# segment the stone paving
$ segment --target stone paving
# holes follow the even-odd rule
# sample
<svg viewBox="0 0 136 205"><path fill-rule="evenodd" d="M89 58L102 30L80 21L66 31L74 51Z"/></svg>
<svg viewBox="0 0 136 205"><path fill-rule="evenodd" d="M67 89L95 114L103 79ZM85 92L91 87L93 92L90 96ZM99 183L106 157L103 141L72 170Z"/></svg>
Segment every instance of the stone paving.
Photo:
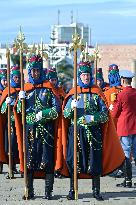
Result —
<svg viewBox="0 0 136 205"><path fill-rule="evenodd" d="M91 184L91 180L79 180L79 190L78 201L69 201L65 198L68 193L69 189L69 179L65 178L61 179L55 179L53 195L53 201L48 201L41 198L44 196L44 180L42 179L35 179L34 184L35 193L35 197L34 200L24 201L22 200L22 196L24 193L24 180L19 176L21 175L16 175L16 179L8 180L5 177L8 170L8 166L4 165L4 173L0 175L0 205L39 205L48 204L52 205L66 204L64 205L73 204L82 204L89 205L87 204L96 205L100 205L98 204L105 205L112 205L122 205L126 204L127 205L131 204L135 205L136 203L136 186L134 186L134 183L136 183L136 168L133 164L133 187L131 188L122 188L116 187L116 183L122 182L123 178L117 179L116 179L112 176L108 176L101 178L101 188L102 194L105 200L102 202L97 201L93 198L92 197Z"/></svg>

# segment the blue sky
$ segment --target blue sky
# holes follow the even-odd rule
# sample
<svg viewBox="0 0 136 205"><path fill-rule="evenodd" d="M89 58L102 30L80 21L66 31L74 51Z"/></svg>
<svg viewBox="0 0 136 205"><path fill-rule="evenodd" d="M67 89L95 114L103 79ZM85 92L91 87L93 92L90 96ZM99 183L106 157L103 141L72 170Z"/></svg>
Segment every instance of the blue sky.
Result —
<svg viewBox="0 0 136 205"><path fill-rule="evenodd" d="M92 31L92 44L95 44L95 42L102 43L111 43L115 44L118 43L125 44L132 43L136 43L136 1L134 0L71 0L67 1L61 0L10 0L0 0L0 43L8 42L12 42L16 36L18 31L21 24L26 37L26 42L31 43L36 42L40 42L41 36L46 44L47 43L50 42L50 26L57 23L57 14L58 8L60 11L60 24L70 24L70 13L73 9L74 20L87 24L91 27Z"/></svg>

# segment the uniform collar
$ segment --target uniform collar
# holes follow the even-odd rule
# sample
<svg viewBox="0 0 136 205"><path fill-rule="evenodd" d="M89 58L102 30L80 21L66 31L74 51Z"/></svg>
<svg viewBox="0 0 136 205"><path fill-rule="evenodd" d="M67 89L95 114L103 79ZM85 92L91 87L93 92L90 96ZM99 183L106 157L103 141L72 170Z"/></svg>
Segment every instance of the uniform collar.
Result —
<svg viewBox="0 0 136 205"><path fill-rule="evenodd" d="M124 90L132 88L132 86L131 85L123 87L123 90L126 89Z"/></svg>

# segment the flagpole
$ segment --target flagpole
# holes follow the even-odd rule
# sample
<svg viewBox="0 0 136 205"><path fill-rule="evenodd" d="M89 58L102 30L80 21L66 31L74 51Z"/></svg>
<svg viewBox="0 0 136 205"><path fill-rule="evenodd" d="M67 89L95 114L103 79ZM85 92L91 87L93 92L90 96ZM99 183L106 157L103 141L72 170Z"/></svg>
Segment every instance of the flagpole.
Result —
<svg viewBox="0 0 136 205"><path fill-rule="evenodd" d="M78 186L77 169L77 109L78 108L74 107L74 186L75 196L75 200L78 200ZM77 99L77 49L82 47L83 46L80 39L80 38L76 31L75 33L72 37L73 44L70 49L72 51L73 49L74 53L74 99L78 100Z"/></svg>
<svg viewBox="0 0 136 205"><path fill-rule="evenodd" d="M41 36L41 56L43 60L43 41Z"/></svg>
<svg viewBox="0 0 136 205"><path fill-rule="evenodd" d="M27 178L27 163L26 148L26 130L25 123L26 125L25 112L25 100L23 97L22 102L22 118L23 134L23 144L24 160L24 174L25 190L25 197L27 201L28 197L28 188L27 183L28 185ZM19 44L20 48L20 65L21 81L21 91L24 91L24 80L23 65L23 42L25 39L25 37L21 29L21 26L20 29L19 33L17 37L17 40Z"/></svg>
<svg viewBox="0 0 136 205"><path fill-rule="evenodd" d="M98 57L99 51L98 46L96 42L96 46L94 54L95 66L95 83L97 86L97 69L98 65L96 64L98 64L98 60L99 56Z"/></svg>
<svg viewBox="0 0 136 205"><path fill-rule="evenodd" d="M9 154L8 152L9 158L9 179L12 179L13 178L12 169L12 155L11 150L12 152L11 147L11 107L9 103L8 106L8 150ZM8 93L8 97L10 97L10 51L8 47L7 50L6 54L7 60L7 77Z"/></svg>

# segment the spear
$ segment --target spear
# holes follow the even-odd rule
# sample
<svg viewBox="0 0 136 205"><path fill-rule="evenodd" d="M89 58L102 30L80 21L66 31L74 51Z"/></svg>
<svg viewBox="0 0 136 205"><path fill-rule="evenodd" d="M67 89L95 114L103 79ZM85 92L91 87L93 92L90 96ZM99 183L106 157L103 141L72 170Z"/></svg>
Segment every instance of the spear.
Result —
<svg viewBox="0 0 136 205"><path fill-rule="evenodd" d="M9 158L9 179L13 178L12 171L12 161L11 146L11 113L10 104L8 104L8 142ZM7 76L8 92L8 97L10 97L10 51L8 47L6 52L7 62Z"/></svg>
<svg viewBox="0 0 136 205"><path fill-rule="evenodd" d="M88 46L86 41L85 53L85 63L88 59Z"/></svg>
<svg viewBox="0 0 136 205"><path fill-rule="evenodd" d="M78 100L77 99L77 49L82 49L83 45L79 36L76 32L75 33L72 37L73 44L70 49L71 51L74 50L74 99ZM78 187L77 170L77 109L75 106L74 111L74 186L75 196L75 200L79 199L78 198Z"/></svg>
<svg viewBox="0 0 136 205"><path fill-rule="evenodd" d="M22 118L23 134L23 144L24 160L24 173L25 189L25 196L27 200L28 196L28 188L27 183L28 185L27 180L27 164L26 149L26 141L25 137L26 139L25 124L25 99L22 99ZM20 52L20 65L21 81L21 91L24 91L24 80L23 65L23 42L25 39L25 37L21 29L21 28L20 26L20 30L18 34L16 39L17 39L18 44L19 42Z"/></svg>
<svg viewBox="0 0 136 205"><path fill-rule="evenodd" d="M41 51L42 63L42 67L43 65L43 41L41 36Z"/></svg>
<svg viewBox="0 0 136 205"><path fill-rule="evenodd" d="M41 56L43 60L43 41L41 36Z"/></svg>
<svg viewBox="0 0 136 205"><path fill-rule="evenodd" d="M95 83L97 86L97 64L99 57L99 51L97 43L96 42L96 47L94 53L95 69Z"/></svg>
<svg viewBox="0 0 136 205"><path fill-rule="evenodd" d="M44 68L45 64L44 66L44 61L47 61L48 58L48 54L44 51L44 46L42 36L41 38L41 43L38 50L39 50L42 58L43 68Z"/></svg>

